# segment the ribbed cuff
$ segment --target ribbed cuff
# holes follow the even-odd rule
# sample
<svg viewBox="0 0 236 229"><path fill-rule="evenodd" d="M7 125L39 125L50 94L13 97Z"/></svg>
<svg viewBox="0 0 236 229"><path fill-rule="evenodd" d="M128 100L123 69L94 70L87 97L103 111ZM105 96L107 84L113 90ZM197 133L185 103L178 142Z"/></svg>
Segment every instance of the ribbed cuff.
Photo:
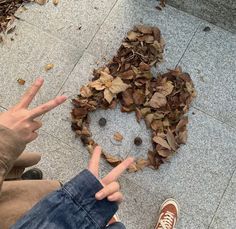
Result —
<svg viewBox="0 0 236 229"><path fill-rule="evenodd" d="M63 188L70 196L77 205L85 210L90 218L101 228L105 227L109 221L118 209L118 204L115 202L111 202L106 199L100 200L95 200L95 194L103 188L103 187L97 178L88 170L83 170L81 173L65 184Z"/></svg>

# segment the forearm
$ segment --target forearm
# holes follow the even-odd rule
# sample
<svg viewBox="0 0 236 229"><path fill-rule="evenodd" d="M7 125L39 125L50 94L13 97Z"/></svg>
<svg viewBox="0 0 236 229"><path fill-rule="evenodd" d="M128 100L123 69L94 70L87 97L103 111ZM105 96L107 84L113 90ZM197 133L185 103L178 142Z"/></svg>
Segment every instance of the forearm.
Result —
<svg viewBox="0 0 236 229"><path fill-rule="evenodd" d="M3 182L6 176L12 167L15 161L25 148L25 143L21 142L19 138L14 131L11 130L1 125L0 126L0 192L1 190L2 182Z"/></svg>
<svg viewBox="0 0 236 229"><path fill-rule="evenodd" d="M95 194L104 187L101 184L93 174L87 170L84 171L67 183L59 190L52 193L42 200L36 205L21 219L11 228L14 229L29 228L34 229L38 228L43 229L51 228L52 229L68 228L75 229L83 229L87 228L96 229L104 228L112 216L114 215L118 208L117 203L108 201L107 198L99 201L95 199Z"/></svg>

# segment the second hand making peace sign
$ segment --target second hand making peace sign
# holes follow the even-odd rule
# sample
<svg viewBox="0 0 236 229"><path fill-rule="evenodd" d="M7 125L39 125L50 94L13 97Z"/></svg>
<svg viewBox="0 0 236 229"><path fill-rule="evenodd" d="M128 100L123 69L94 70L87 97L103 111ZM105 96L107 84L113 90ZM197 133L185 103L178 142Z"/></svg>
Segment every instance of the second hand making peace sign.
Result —
<svg viewBox="0 0 236 229"><path fill-rule="evenodd" d="M121 192L118 190L120 190L120 186L117 180L122 173L132 164L134 160L132 157L129 157L117 166L109 173L103 178L99 180L101 184L102 184L104 188L98 192L95 196L97 200L101 200L105 198L106 198L110 201L113 201L120 202L123 200L123 196ZM94 150L88 166L88 170L98 179L99 173L99 163L101 156L101 149L98 145Z"/></svg>

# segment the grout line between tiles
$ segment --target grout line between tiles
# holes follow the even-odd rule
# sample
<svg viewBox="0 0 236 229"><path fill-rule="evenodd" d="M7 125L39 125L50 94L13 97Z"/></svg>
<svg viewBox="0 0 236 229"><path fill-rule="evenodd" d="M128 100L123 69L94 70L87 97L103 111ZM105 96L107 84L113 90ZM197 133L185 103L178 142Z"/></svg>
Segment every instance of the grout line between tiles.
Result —
<svg viewBox="0 0 236 229"><path fill-rule="evenodd" d="M227 184L225 189L221 196L219 203L215 211L211 221L208 227L208 229L210 229L210 227L211 227L213 223L218 210L219 209L222 202L224 196L231 182L233 176L236 171L236 166L234 170L235 171L233 171L229 180L228 184Z"/></svg>
<svg viewBox="0 0 236 229"><path fill-rule="evenodd" d="M185 54L190 45L198 30L201 24L199 21L198 27L197 25L195 32L194 30L194 32L187 45L184 51L177 64L176 63L176 68L178 66Z"/></svg>
<svg viewBox="0 0 236 229"><path fill-rule="evenodd" d="M58 96L58 94L63 87L73 71L80 60L83 56L87 49L90 45L94 39L100 29L110 14L116 4L118 0L116 0L106 16L105 15L104 19L96 31L94 35L88 44L85 48L81 56L78 60L74 65L72 69L69 73L68 75L59 89L57 93Z"/></svg>
<svg viewBox="0 0 236 229"><path fill-rule="evenodd" d="M226 125L231 128L234 129L236 129L236 127L235 127L231 125L227 122L223 121L220 119L214 116L198 107L194 106L192 106L193 108L201 112L214 119L222 124Z"/></svg>
<svg viewBox="0 0 236 229"><path fill-rule="evenodd" d="M44 33L45 33L52 38L56 39L56 40L64 43L68 45L69 46L73 47L74 48L78 48L78 47L65 41L61 39L56 36L55 36L47 31L48 30L44 30L39 28L35 25L25 20L21 19L20 21L22 21L22 22L27 24L39 30Z"/></svg>

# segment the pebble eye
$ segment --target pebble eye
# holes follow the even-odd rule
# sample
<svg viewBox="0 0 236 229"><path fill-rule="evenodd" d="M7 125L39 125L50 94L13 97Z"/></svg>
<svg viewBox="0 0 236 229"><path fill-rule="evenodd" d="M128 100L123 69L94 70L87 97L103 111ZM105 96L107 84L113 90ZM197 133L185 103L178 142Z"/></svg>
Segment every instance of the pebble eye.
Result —
<svg viewBox="0 0 236 229"><path fill-rule="evenodd" d="M140 146L142 143L142 139L140 137L136 137L134 140L134 144L137 146Z"/></svg>
<svg viewBox="0 0 236 229"><path fill-rule="evenodd" d="M106 125L107 121L105 118L100 118L98 122L99 124L99 126L104 127Z"/></svg>

